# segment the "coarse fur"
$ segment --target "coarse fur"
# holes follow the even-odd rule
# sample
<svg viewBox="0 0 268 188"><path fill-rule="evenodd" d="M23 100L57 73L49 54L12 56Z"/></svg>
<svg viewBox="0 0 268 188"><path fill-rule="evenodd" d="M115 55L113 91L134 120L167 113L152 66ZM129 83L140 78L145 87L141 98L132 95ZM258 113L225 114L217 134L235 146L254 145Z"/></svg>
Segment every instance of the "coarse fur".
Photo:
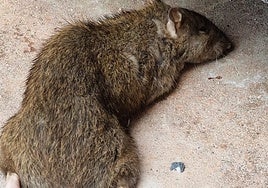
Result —
<svg viewBox="0 0 268 188"><path fill-rule="evenodd" d="M125 12L96 22L79 22L66 26L50 38L34 61L27 81L26 88L20 110L3 126L0 142L1 151L0 158L0 168L5 174L10 172L19 174L22 188L52 188L66 187L111 188L119 187L130 188L136 187L140 175L138 154L135 143L128 132L128 121L132 118L146 106L174 88L181 71L186 63L203 63L217 58L228 52L231 48L231 43L223 33L207 19L199 14L183 8L173 8L159 0L155 0L141 10Z"/></svg>

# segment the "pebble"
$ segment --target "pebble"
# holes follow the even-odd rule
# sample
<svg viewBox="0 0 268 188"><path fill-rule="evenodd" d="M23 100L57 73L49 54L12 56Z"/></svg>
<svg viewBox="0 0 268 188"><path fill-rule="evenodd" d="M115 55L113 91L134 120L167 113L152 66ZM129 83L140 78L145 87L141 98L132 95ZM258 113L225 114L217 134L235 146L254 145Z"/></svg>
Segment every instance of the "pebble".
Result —
<svg viewBox="0 0 268 188"><path fill-rule="evenodd" d="M173 171L173 170L177 171L181 173L184 172L185 168L185 167L184 163L180 162L173 162L171 165L170 170Z"/></svg>

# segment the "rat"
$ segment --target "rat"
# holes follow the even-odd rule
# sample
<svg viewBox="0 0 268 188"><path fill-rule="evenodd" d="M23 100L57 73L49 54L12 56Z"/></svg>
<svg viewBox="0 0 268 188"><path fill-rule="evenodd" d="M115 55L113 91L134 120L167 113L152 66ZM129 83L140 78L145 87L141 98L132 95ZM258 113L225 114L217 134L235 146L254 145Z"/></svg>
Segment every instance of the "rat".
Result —
<svg viewBox="0 0 268 188"><path fill-rule="evenodd" d="M140 174L140 165L137 148L135 142L129 133L129 121L149 105L175 88L178 79L186 63L204 63L226 55L232 48L232 44L225 34L206 18L200 14L190 10L178 7L173 7L159 0L155 0L138 10L124 11L109 17L107 16L97 21L79 21L67 25L50 37L34 60L27 79L26 88L20 108L16 114L9 119L2 129L0 140L0 169L4 174L15 173L19 176L22 188L33 188L86 187L133 188L137 186Z"/></svg>

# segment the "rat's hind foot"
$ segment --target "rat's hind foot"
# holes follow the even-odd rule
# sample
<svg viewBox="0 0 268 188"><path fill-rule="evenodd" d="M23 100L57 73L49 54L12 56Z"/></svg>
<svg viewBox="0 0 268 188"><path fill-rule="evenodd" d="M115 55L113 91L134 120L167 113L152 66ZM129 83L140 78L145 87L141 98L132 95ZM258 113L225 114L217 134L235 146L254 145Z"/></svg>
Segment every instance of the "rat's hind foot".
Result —
<svg viewBox="0 0 268 188"><path fill-rule="evenodd" d="M16 173L12 173L8 172L7 174L6 181L6 187L4 188L20 188L20 183L18 175Z"/></svg>

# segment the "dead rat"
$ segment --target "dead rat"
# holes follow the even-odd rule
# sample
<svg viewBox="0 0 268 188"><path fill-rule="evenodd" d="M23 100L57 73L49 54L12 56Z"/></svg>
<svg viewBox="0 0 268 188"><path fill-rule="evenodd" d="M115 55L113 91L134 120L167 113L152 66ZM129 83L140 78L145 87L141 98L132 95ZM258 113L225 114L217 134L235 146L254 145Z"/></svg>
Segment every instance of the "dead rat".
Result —
<svg viewBox="0 0 268 188"><path fill-rule="evenodd" d="M45 188L72 187L90 187L94 188L103 187L120 187L129 188L136 187L140 172L136 144L128 132L128 120L132 118L145 107L174 88L181 71L186 63L202 63L218 58L230 51L232 47L231 43L223 33L207 19L199 14L189 10L177 7L172 7L159 0L155 0L141 10L128 11L94 22L90 21L71 24L63 28L49 39L35 59L26 83L26 88L20 110L3 126L0 141L1 152L0 157L0 167L3 174L16 173L20 178L21 188L41 187Z"/></svg>

